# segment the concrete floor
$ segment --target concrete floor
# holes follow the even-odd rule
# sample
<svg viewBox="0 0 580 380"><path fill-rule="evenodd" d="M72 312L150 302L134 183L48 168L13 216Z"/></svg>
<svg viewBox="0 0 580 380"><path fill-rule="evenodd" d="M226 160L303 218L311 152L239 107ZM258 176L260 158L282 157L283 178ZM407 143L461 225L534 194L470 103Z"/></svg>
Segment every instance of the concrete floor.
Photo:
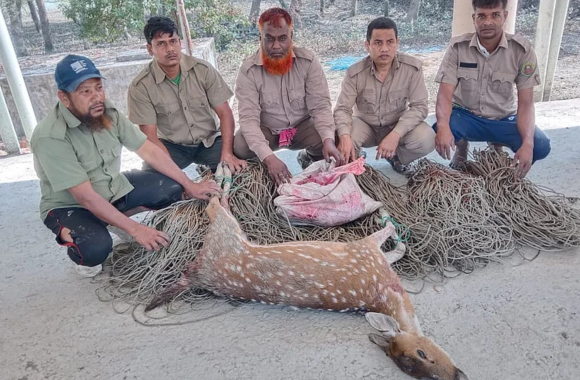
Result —
<svg viewBox="0 0 580 380"><path fill-rule="evenodd" d="M223 311L229 312L213 319L176 326L146 327L135 322L130 314L117 314L110 303L99 302L95 294L100 281L76 277L64 250L56 245L50 232L38 218L39 189L30 155L0 158L0 379L370 379L409 380L366 336L372 330L362 316L326 312L296 311L281 307L246 305L235 308L224 305L183 316L174 320L182 321ZM543 379L576 380L580 378L580 266L579 249L565 252L543 253L533 262L527 262L515 255L503 264L494 264L440 284L428 283L420 294L411 296L424 330L440 344L472 379L500 379L504 380ZM580 197L580 100L537 105L537 124L548 128L546 132L552 140L553 154L534 166L529 176L533 181L574 197ZM399 183L403 179L393 173L387 164L369 160ZM126 155L123 168L139 167L138 159ZM281 155L294 164L294 153L284 151Z"/></svg>

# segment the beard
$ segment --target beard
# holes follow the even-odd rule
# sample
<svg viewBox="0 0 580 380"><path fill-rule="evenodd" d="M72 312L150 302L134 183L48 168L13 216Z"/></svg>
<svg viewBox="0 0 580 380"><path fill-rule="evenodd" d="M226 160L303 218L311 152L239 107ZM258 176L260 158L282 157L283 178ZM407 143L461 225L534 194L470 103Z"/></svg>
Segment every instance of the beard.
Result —
<svg viewBox="0 0 580 380"><path fill-rule="evenodd" d="M71 101L69 110L79 121L88 127L91 132L99 132L104 129L109 130L111 129L112 121L110 117L103 111L103 114L96 116L91 115L90 110L84 114L80 112ZM105 109L104 103L96 103L90 107L101 106Z"/></svg>
<svg viewBox="0 0 580 380"><path fill-rule="evenodd" d="M293 51L293 46L290 46L289 50L285 56L280 58L272 58L267 55L262 48L262 57L263 65L265 69L269 74L274 75L281 76L287 73L291 70L293 63L293 59L292 55Z"/></svg>

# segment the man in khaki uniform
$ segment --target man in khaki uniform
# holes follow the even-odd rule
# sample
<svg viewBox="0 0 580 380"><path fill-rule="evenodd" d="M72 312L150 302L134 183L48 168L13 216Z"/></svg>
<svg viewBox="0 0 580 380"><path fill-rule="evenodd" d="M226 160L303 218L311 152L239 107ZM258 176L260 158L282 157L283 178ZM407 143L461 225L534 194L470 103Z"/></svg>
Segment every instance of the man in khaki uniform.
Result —
<svg viewBox="0 0 580 380"><path fill-rule="evenodd" d="M306 49L292 46L292 20L288 12L280 8L271 8L263 13L259 18L260 36L260 48L255 54L244 61L238 74L235 93L238 102L240 130L235 136L234 151L238 157L245 158L256 156L265 164L272 179L279 185L287 181L292 177L287 167L272 151L285 147L293 150L304 149L297 155L303 168L313 161L334 157L340 166L344 161L335 145L335 126L332 118L330 97L327 82L321 65L313 53Z"/></svg>
<svg viewBox="0 0 580 380"><path fill-rule="evenodd" d="M149 250L157 250L160 245L167 246L170 238L166 234L136 222L127 216L145 208L159 209L181 199L183 194L188 198L208 199L209 195L218 193L219 188L215 182L198 184L191 181L162 150L147 140L146 136L112 105L105 98L100 72L88 58L70 54L58 63L55 74L60 101L49 115L35 128L31 141L35 169L40 180L41 195L40 215L46 226L53 231L59 244L67 247L69 257L77 264L77 271L86 276L94 276L100 272L102 264L112 250L112 240L107 230L107 224L120 228ZM120 156L123 145L136 153L159 173L135 171L120 173Z"/></svg>
<svg viewBox="0 0 580 380"><path fill-rule="evenodd" d="M368 25L365 44L369 56L349 67L343 80L341 91L334 112L334 118L339 138L339 149L348 161L354 160L361 147L377 147L377 159L386 158L397 172L404 174L408 172L407 164L433 151L435 135L430 126L424 122L428 112L428 95L424 80L421 61L406 54L398 53L399 38L395 22L388 18L381 17L374 20Z"/></svg>
<svg viewBox="0 0 580 380"><path fill-rule="evenodd" d="M209 166L213 172L221 160L234 171L241 171L247 164L233 155L234 118L228 101L233 94L216 69L207 62L181 53L181 41L175 24L171 19L164 17L152 17L148 21L144 29L148 52L153 56L152 62L138 74L131 84L128 95L128 118L146 134L148 139L170 155L174 162L182 169L193 163ZM144 169L152 169L145 162Z"/></svg>
<svg viewBox="0 0 580 380"><path fill-rule="evenodd" d="M503 28L507 15L507 0L473 0L475 33L469 33L452 39L435 80L440 83L436 107L437 123L432 127L437 131L436 142L436 149L443 158L451 159L451 150L458 147L451 163L451 167L458 167L467 157L468 141L486 141L499 149L505 145L515 152L514 161L519 176L525 176L535 161L545 158L550 152L550 140L535 124L535 114L533 98L533 87L540 83L537 71L537 60L530 42L520 35L512 35L504 32ZM518 98L517 108L514 99L513 90L514 84L517 88Z"/></svg>

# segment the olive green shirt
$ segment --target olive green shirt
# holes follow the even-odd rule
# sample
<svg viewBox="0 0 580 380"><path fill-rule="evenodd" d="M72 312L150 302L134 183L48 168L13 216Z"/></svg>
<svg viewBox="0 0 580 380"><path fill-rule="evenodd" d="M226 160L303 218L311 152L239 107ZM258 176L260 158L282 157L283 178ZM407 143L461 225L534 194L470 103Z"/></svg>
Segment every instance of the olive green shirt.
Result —
<svg viewBox="0 0 580 380"><path fill-rule="evenodd" d="M496 50L487 57L480 50L476 33L468 33L451 39L450 43L435 79L438 83L447 83L456 86L453 97L453 103L467 109L476 115L490 119L501 119L516 113L517 109L514 96L514 85L520 90L533 87L540 84L539 74L537 68L537 59L530 42L519 34L515 35L504 33Z"/></svg>
<svg viewBox="0 0 580 380"><path fill-rule="evenodd" d="M35 171L40 180L41 195L40 208L40 216L43 221L50 210L69 207L82 207L67 189L89 181L96 192L111 203L119 199L131 191L133 187L124 175L120 173L120 156L123 145L132 151L138 150L146 141L146 136L110 103L105 101L106 113L112 121L110 130L104 129L98 132L93 132L76 118L60 101L47 117L38 124L33 133L31 143Z"/></svg>
<svg viewBox="0 0 580 380"><path fill-rule="evenodd" d="M220 134L220 126L219 119L213 109L227 101L232 97L233 93L216 69L208 62L184 54L180 61L181 77L178 85L170 79L154 60L136 76L129 87L128 96L128 118L137 125L156 125L158 137L173 143L192 146L203 142L204 146L208 147L212 146L215 140Z"/></svg>
<svg viewBox="0 0 580 380"><path fill-rule="evenodd" d="M399 52L395 57L386 79L382 82L378 79L373 62L369 56L349 67L343 80L340 93L334 112L334 119L339 136L352 133L352 116L358 117L367 124L375 128L391 128L402 137L424 121L428 114L428 94L422 69L422 63L419 59Z"/></svg>

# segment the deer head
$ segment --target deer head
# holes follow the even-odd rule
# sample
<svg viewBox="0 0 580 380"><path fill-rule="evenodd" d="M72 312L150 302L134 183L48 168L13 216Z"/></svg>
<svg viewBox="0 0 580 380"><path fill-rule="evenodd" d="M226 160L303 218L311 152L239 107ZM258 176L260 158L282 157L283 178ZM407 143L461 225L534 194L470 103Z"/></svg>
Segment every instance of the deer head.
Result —
<svg viewBox="0 0 580 380"><path fill-rule="evenodd" d="M381 313L367 312L365 317L372 327L383 334L369 334L370 340L382 348L403 372L415 378L425 380L470 380L463 371L457 367L445 351L429 338L421 334L405 332L401 330L398 323L391 317Z"/></svg>

